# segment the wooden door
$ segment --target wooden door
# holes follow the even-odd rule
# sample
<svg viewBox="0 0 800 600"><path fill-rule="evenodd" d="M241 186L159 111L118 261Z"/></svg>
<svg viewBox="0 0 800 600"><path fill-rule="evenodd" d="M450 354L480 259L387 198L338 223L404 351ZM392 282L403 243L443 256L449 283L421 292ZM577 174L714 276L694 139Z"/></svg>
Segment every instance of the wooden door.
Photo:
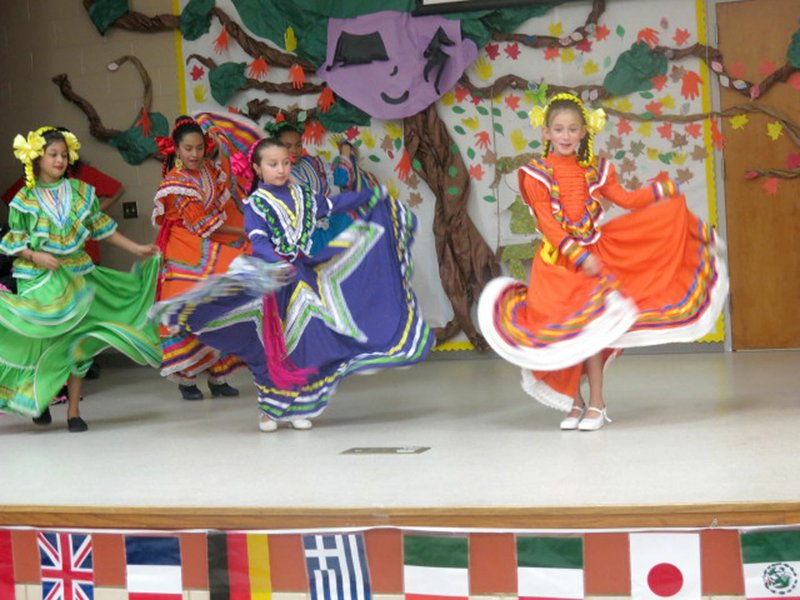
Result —
<svg viewBox="0 0 800 600"><path fill-rule="evenodd" d="M767 178L746 180L744 175L754 167L786 169L799 159L800 147L784 133L774 141L768 136L768 125L776 120L768 115L751 113L746 125L734 128L729 119L723 119L725 183L725 198L728 252L731 281L731 298L732 342L734 350L800 347L800 178L777 180L778 190L773 195L763 188ZM787 49L793 34L799 28L800 0L745 0L717 4L718 42L727 68L743 71L744 79L755 83L763 80L770 63L779 68L787 62ZM787 83L778 83L754 102L765 106L777 108L800 126L800 90ZM721 94L722 109L749 102L747 97L723 87Z"/></svg>

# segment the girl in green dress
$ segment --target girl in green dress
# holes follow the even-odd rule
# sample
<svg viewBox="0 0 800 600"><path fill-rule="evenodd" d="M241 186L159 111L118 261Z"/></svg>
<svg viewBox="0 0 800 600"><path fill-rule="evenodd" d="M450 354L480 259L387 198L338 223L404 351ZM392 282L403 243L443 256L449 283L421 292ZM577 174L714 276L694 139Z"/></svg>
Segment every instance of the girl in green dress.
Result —
<svg viewBox="0 0 800 600"><path fill-rule="evenodd" d="M90 366L92 357L108 347L114 347L140 364L160 365L161 354L157 329L146 318L153 301L160 260L157 247L152 244L138 244L119 233L115 222L99 210L94 187L66 176L69 165L77 160L79 144L74 134L43 126L25 137L17 135L14 141L15 156L25 165L26 183L13 199L9 208L9 231L0 241L0 252L14 257L14 274L19 294L0 294L0 326L4 330L0 340L0 411L32 416L37 424L45 425L51 422L49 404L64 381L68 381L68 430L76 432L89 429L79 414L81 380ZM126 273L94 265L83 247L88 239L105 240L139 257L148 259Z"/></svg>

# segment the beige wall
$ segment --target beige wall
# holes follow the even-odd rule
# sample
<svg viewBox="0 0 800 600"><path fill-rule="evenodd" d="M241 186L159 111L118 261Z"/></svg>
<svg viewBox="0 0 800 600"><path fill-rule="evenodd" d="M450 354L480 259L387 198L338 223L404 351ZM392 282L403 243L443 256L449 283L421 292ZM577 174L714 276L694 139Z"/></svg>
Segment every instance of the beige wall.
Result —
<svg viewBox="0 0 800 600"><path fill-rule="evenodd" d="M116 73L109 72L105 65L124 54L133 54L143 62L153 81L153 110L160 112L172 122L179 112L179 98L175 41L173 32L147 34L111 29L103 36L96 30L80 0L4 0L0 5L0 142L0 186L4 189L22 174L22 166L12 155L13 136L44 125L66 126L76 133L82 145L81 157L122 182L127 190L121 201L108 212L120 223L120 231L138 241L153 241L156 233L148 221L153 194L160 180L160 165L151 159L139 166L128 165L116 150L90 137L87 118L77 107L64 99L51 79L56 74L67 72L75 92L89 100L97 110L105 126L123 130L131 126L142 104L143 88L137 71L129 62ZM172 0L130 0L131 9L150 15L172 12ZM103 264L119 268L127 268L132 258L108 244L103 244ZM139 219L122 220L122 201L137 201Z"/></svg>

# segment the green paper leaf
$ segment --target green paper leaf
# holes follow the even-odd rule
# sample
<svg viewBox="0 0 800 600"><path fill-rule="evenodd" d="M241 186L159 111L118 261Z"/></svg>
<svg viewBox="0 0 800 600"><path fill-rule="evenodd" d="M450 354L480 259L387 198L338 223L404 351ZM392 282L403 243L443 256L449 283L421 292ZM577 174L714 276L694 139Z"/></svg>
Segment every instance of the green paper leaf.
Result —
<svg viewBox="0 0 800 600"><path fill-rule="evenodd" d="M454 131L459 134L461 135L465 135L466 131L465 130L462 126L458 125L457 124L454 128Z"/></svg>
<svg viewBox="0 0 800 600"><path fill-rule="evenodd" d="M107 30L115 21L124 16L129 12L128 0L96 0L89 8L89 14L90 18L100 33L104 35Z"/></svg>
<svg viewBox="0 0 800 600"><path fill-rule="evenodd" d="M531 213L527 204L522 200L521 196L518 195L508 209L511 213L510 226L510 231L515 234L522 235L530 235L535 234L537 222Z"/></svg>
<svg viewBox="0 0 800 600"><path fill-rule="evenodd" d="M655 53L646 42L642 41L631 45L630 49L620 54L612 70L607 73L603 82L603 87L614 96L623 96L633 93L653 89L652 78L658 75L666 75L668 68L668 61L665 55Z"/></svg>
<svg viewBox="0 0 800 600"><path fill-rule="evenodd" d="M422 166L419 160L415 158L415 159L412 160L412 168L417 171L421 171Z"/></svg>
<svg viewBox="0 0 800 600"><path fill-rule="evenodd" d="M496 203L497 200L496 199L494 195L487 195L483 197L483 200L490 203Z"/></svg>
<svg viewBox="0 0 800 600"><path fill-rule="evenodd" d="M494 123L494 128L495 132L499 133L500 135L504 135L504 130L501 123Z"/></svg>
<svg viewBox="0 0 800 600"><path fill-rule="evenodd" d="M456 166L452 165L448 168L448 175L451 177L456 177L458 173L458 169Z"/></svg>
<svg viewBox="0 0 800 600"><path fill-rule="evenodd" d="M649 92L642 92L639 94L641 98L648 99L653 99L654 97L655 96L651 93Z"/></svg>
<svg viewBox="0 0 800 600"><path fill-rule="evenodd" d="M521 110L516 113L519 118L522 119L528 119L529 115L528 112L524 111L525 110Z"/></svg>
<svg viewBox="0 0 800 600"><path fill-rule="evenodd" d="M527 145L533 149L536 149L540 147L542 143L536 140L533 140Z"/></svg>
<svg viewBox="0 0 800 600"><path fill-rule="evenodd" d="M486 108L480 105L479 104L476 108L476 109L478 113L484 116L488 116L489 112Z"/></svg>
<svg viewBox="0 0 800 600"><path fill-rule="evenodd" d="M616 29L616 33L620 38L624 38L625 32L626 32L625 28L622 25L618 25Z"/></svg>
<svg viewBox="0 0 800 600"><path fill-rule="evenodd" d="M463 114L465 111L466 110L462 107L458 105L457 105L452 108L453 112L457 114Z"/></svg>
<svg viewBox="0 0 800 600"><path fill-rule="evenodd" d="M500 109L496 107L493 107L492 110L492 114L497 117L501 117L502 113Z"/></svg>
<svg viewBox="0 0 800 600"><path fill-rule="evenodd" d="M396 150L400 150L400 149L402 146L402 140L399 138L398 138L394 140L394 145Z"/></svg>
<svg viewBox="0 0 800 600"><path fill-rule="evenodd" d="M624 150L620 150L616 152L614 156L615 160L620 160L625 157L626 151Z"/></svg>
<svg viewBox="0 0 800 600"><path fill-rule="evenodd" d="M476 154L473 148L471 147L467 149L467 155L470 160L474 159L476 155Z"/></svg>
<svg viewBox="0 0 800 600"><path fill-rule="evenodd" d="M376 162L376 163L381 161L381 160L378 156L374 154L370 154L368 157L370 161Z"/></svg>
<svg viewBox="0 0 800 600"><path fill-rule="evenodd" d="M800 28L793 35L787 50L787 57L790 64L794 67L800 69Z"/></svg>
<svg viewBox="0 0 800 600"><path fill-rule="evenodd" d="M459 188L452 186L454 187L449 187L447 188L447 192L448 194L453 196L457 196L459 192Z"/></svg>
<svg viewBox="0 0 800 600"><path fill-rule="evenodd" d="M522 281L527 281L528 279L527 273L529 273L529 267L526 272L526 263L519 260L513 259L508 262L509 271L509 275L515 279Z"/></svg>
<svg viewBox="0 0 800 600"><path fill-rule="evenodd" d="M211 89L211 95L218 104L225 106L232 97L246 84L247 80L245 75L246 63L239 63L229 62L224 63L209 71L209 82Z"/></svg>
<svg viewBox="0 0 800 600"><path fill-rule="evenodd" d="M674 153L670 152L669 153L659 154L659 160L663 163L668 165L671 164L673 158L673 154Z"/></svg>

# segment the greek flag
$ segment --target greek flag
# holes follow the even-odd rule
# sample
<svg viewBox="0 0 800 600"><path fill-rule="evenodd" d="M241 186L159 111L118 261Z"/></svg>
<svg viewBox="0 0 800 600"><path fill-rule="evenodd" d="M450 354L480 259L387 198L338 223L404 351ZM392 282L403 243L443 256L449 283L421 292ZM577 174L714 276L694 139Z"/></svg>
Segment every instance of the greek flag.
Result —
<svg viewBox="0 0 800 600"><path fill-rule="evenodd" d="M303 535L304 551L312 600L371 600L369 575L363 536L359 534L348 534L344 535Z"/></svg>

